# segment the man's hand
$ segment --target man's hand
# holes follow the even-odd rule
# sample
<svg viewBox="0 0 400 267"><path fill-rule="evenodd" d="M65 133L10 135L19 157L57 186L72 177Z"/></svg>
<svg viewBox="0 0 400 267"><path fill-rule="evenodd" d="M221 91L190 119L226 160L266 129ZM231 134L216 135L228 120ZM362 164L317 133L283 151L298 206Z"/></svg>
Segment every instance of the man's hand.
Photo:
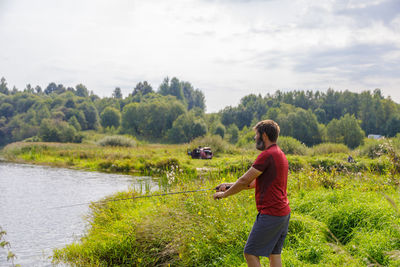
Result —
<svg viewBox="0 0 400 267"><path fill-rule="evenodd" d="M216 187L216 191L219 192L224 192L229 189L232 185L232 183L223 183L221 184Z"/></svg>
<svg viewBox="0 0 400 267"><path fill-rule="evenodd" d="M215 200L220 199L222 199L224 196L224 192L218 192L214 194L213 197Z"/></svg>

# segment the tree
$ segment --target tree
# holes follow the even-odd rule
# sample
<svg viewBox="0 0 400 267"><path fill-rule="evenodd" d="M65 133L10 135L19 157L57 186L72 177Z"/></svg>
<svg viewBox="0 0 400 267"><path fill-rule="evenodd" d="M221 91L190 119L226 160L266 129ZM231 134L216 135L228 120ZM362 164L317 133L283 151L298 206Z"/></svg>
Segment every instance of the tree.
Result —
<svg viewBox="0 0 400 267"><path fill-rule="evenodd" d="M154 92L150 84L146 81L142 82L144 83L140 82L135 86L135 87L132 93L132 96L135 96L139 94L142 96L149 94Z"/></svg>
<svg viewBox="0 0 400 267"><path fill-rule="evenodd" d="M377 134L376 130L376 115L374 111L374 101L370 93L370 91L366 91L361 93L360 98L360 118L362 121L361 127L365 132L367 134Z"/></svg>
<svg viewBox="0 0 400 267"><path fill-rule="evenodd" d="M386 128L386 133L388 137L393 137L397 135L397 133L400 133L400 116L398 115L394 115L387 121Z"/></svg>
<svg viewBox="0 0 400 267"><path fill-rule="evenodd" d="M140 133L139 125L140 123L140 115L138 109L139 111L139 103L130 103L123 108L122 115L122 125L123 131L132 135L135 135Z"/></svg>
<svg viewBox="0 0 400 267"><path fill-rule="evenodd" d="M10 93L8 88L7 85L6 79L3 76L0 81L0 93L2 93L6 95L9 95Z"/></svg>
<svg viewBox="0 0 400 267"><path fill-rule="evenodd" d="M100 116L101 120L101 125L105 128L109 127L113 127L117 129L120 125L121 120L121 116L120 111L116 109L111 107L107 107L101 114Z"/></svg>
<svg viewBox="0 0 400 267"><path fill-rule="evenodd" d="M158 98L149 99L143 102L137 103L132 103L125 106L122 113L122 123L123 131L140 135L152 138L161 138L165 137L167 130L171 128L173 123L181 114L185 113L185 108L181 102L172 97L160 97Z"/></svg>
<svg viewBox="0 0 400 267"><path fill-rule="evenodd" d="M55 90L56 92L57 86L54 82L51 82L46 88L44 91L45 94L48 95L54 92Z"/></svg>
<svg viewBox="0 0 400 267"><path fill-rule="evenodd" d="M112 96L114 97L112 98L121 99L123 98L121 90L119 87L116 87L114 91Z"/></svg>
<svg viewBox="0 0 400 267"><path fill-rule="evenodd" d="M321 142L321 134L319 131L318 122L316 117L310 110L306 111L300 108L296 108L296 112L291 112L286 117L283 113L278 116L278 123L281 129L281 135L286 136L290 136L305 143L306 145L311 146L317 144Z"/></svg>
<svg viewBox="0 0 400 267"><path fill-rule="evenodd" d="M205 108L205 98L203 93L198 89L194 90L193 86L188 82L183 82L182 80L181 85L183 91L184 97L184 98L188 105L188 110L190 110L194 108L199 108L203 110L204 112Z"/></svg>
<svg viewBox="0 0 400 267"><path fill-rule="evenodd" d="M270 119L276 121L277 121L278 116L280 113L280 109L278 108L270 108L267 112L265 116L266 119Z"/></svg>
<svg viewBox="0 0 400 267"><path fill-rule="evenodd" d="M197 118L191 113L186 113L179 116L174 122L171 129L168 132L169 140L175 143L182 143L189 142L195 138L201 136L205 135L207 131L207 127L203 119Z"/></svg>
<svg viewBox="0 0 400 267"><path fill-rule="evenodd" d="M197 89L192 93L192 97L191 102L189 108L190 109L196 108L197 107L205 111L206 107L205 101L205 97L203 93L203 92L198 89Z"/></svg>
<svg viewBox="0 0 400 267"><path fill-rule="evenodd" d="M182 100L181 101L185 99L184 97L182 85L176 77L173 77L170 82L168 77L166 77L163 82L160 86L159 89L159 93L164 96L169 95L175 96L178 100Z"/></svg>
<svg viewBox="0 0 400 267"><path fill-rule="evenodd" d="M36 94L41 94L42 92L42 88L40 86L36 86L35 88Z"/></svg>
<svg viewBox="0 0 400 267"><path fill-rule="evenodd" d="M1 117L5 116L3 117L9 118L13 116L14 110L14 106L9 103L2 103L0 106L0 117Z"/></svg>
<svg viewBox="0 0 400 267"><path fill-rule="evenodd" d="M24 88L24 92L33 94L34 92L34 88L29 84L27 84L25 90Z"/></svg>
<svg viewBox="0 0 400 267"><path fill-rule="evenodd" d="M169 92L168 94L175 96L178 100L182 100L186 99L184 97L182 85L176 77L175 77L171 79L170 87L169 88Z"/></svg>
<svg viewBox="0 0 400 267"><path fill-rule="evenodd" d="M224 138L226 129L225 129L224 125L223 125L220 123L215 127L214 134L219 135L223 138Z"/></svg>
<svg viewBox="0 0 400 267"><path fill-rule="evenodd" d="M83 102L78 108L78 109L83 111L87 125L85 130L89 130L91 129L96 130L98 129L100 125L99 122L99 118L98 113L96 108L92 103L88 102Z"/></svg>
<svg viewBox="0 0 400 267"><path fill-rule="evenodd" d="M164 96L169 94L169 77L166 77L161 84L158 91L159 94L164 95Z"/></svg>
<svg viewBox="0 0 400 267"><path fill-rule="evenodd" d="M346 114L340 119L339 123L339 127L343 130L344 144L353 149L357 147L362 143L365 136L365 135L354 115Z"/></svg>
<svg viewBox="0 0 400 267"><path fill-rule="evenodd" d="M328 124L326 130L327 128L327 133L326 131L327 136L327 140L328 142L339 143L343 143L344 139L342 132L342 129L340 129L340 125L339 120L335 119L332 119Z"/></svg>
<svg viewBox="0 0 400 267"><path fill-rule="evenodd" d="M64 121L54 120L48 119L44 119L41 124L39 132L39 135L42 140L46 142L81 142L82 136L78 134L74 127L73 127Z"/></svg>
<svg viewBox="0 0 400 267"><path fill-rule="evenodd" d="M77 131L81 131L81 126L78 121L76 117L74 116L72 116L68 121L69 124L74 127Z"/></svg>
<svg viewBox="0 0 400 267"><path fill-rule="evenodd" d="M346 114L338 120L334 119L328 123L327 128L327 136L329 142L339 143L343 143L349 147L352 148L358 147L363 141L365 135L354 115Z"/></svg>
<svg viewBox="0 0 400 267"><path fill-rule="evenodd" d="M75 92L77 96L84 97L88 97L89 95L88 89L82 84L78 84L76 87L76 92Z"/></svg>
<svg viewBox="0 0 400 267"><path fill-rule="evenodd" d="M228 139L230 143L234 144L237 143L239 136L239 131L238 127L234 124L231 124L227 129L227 139Z"/></svg>
<svg viewBox="0 0 400 267"><path fill-rule="evenodd" d="M319 123L321 123L325 124L326 122L326 115L325 110L321 109L322 108L317 108L314 112L314 113L316 116Z"/></svg>
<svg viewBox="0 0 400 267"><path fill-rule="evenodd" d="M44 119L41 124L39 132L39 135L42 140L42 141L49 142L58 142L59 140L59 131L55 126L52 120L48 119Z"/></svg>

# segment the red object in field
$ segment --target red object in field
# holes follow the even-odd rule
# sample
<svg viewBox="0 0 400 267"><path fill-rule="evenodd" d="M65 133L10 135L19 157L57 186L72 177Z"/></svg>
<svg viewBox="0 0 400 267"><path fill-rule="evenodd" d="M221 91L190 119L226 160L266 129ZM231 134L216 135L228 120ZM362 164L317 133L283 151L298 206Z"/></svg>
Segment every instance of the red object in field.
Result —
<svg viewBox="0 0 400 267"><path fill-rule="evenodd" d="M194 159L212 159L213 155L213 154L210 147L198 147L200 148L196 148L191 151L188 151L188 155L189 155Z"/></svg>

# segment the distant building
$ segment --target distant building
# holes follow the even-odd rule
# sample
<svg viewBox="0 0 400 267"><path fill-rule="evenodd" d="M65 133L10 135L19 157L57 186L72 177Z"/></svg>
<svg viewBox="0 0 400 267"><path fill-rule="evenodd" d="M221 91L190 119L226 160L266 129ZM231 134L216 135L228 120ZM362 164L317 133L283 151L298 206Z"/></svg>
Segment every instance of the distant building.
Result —
<svg viewBox="0 0 400 267"><path fill-rule="evenodd" d="M384 136L380 135L373 134L369 134L368 137L370 139L374 139L379 140L384 138Z"/></svg>

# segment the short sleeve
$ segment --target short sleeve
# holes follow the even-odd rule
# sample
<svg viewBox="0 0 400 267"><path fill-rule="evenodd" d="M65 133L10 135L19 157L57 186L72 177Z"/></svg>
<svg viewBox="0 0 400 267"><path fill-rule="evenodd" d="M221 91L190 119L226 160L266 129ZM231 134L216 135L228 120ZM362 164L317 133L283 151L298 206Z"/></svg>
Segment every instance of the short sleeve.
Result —
<svg viewBox="0 0 400 267"><path fill-rule="evenodd" d="M252 165L252 167L262 172L264 172L264 170L268 168L270 164L270 160L267 159L271 156L266 151L262 151L264 152L260 153Z"/></svg>

